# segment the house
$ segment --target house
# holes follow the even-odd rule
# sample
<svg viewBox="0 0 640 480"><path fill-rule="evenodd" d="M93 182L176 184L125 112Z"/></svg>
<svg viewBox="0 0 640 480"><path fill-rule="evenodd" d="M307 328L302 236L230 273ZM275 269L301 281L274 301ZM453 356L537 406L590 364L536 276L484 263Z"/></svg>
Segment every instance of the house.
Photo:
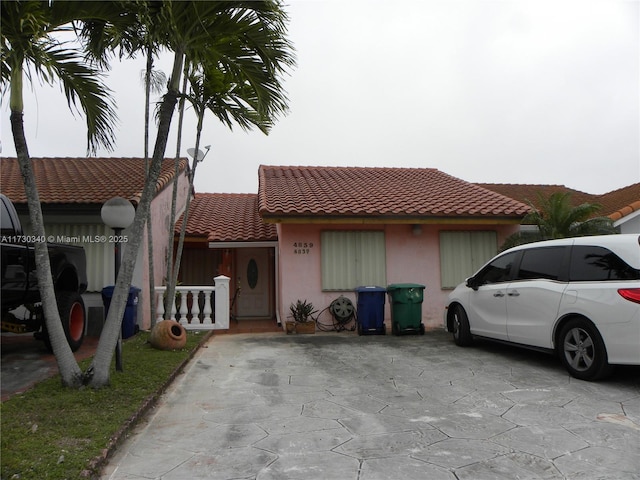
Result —
<svg viewBox="0 0 640 480"><path fill-rule="evenodd" d="M483 187L522 202L536 206L540 195L545 198L556 192L571 193L571 203L575 206L585 203L600 204L602 209L595 215L609 217L613 222L614 226L618 228L621 233L640 233L640 183L636 183L601 195L594 195L571 189L561 185L500 184L477 184Z"/></svg>
<svg viewBox="0 0 640 480"><path fill-rule="evenodd" d="M140 158L31 158L42 207L46 233L61 243L71 243L84 246L87 257L88 287L85 302L88 312L90 333L97 321L99 332L103 319L101 292L103 287L114 284L114 245L91 239L106 237L113 233L101 220L100 211L103 203L114 196L119 196L129 200L136 207L140 199L145 179L145 161ZM165 159L157 184L155 196L151 204L151 223L153 227L154 280L156 285L163 285L166 269L166 253L172 242L169 214L171 206L173 180L175 176L175 159ZM14 203L26 233L31 231L26 197L17 158L1 158L0 165L2 182L0 188ZM138 323L143 328L150 327L148 243L145 235L140 250L132 284L140 289ZM178 215L183 211L188 189L188 160L182 157L179 161L178 188ZM127 237L127 229L121 234Z"/></svg>
<svg viewBox="0 0 640 480"><path fill-rule="evenodd" d="M257 195L197 194L189 220L181 273L183 283L210 281L213 276L223 274L229 276L234 289L240 288L234 312L238 321L248 318L273 318L282 324L289 314L289 305L298 299L309 300L320 312L320 323L332 324L330 313L325 309L342 294L356 304L355 287L366 285L386 286L392 283L417 283L425 286L422 314L426 327L441 326L445 300L449 290L496 253L503 240L516 231L529 208L516 200L453 177L435 169L264 166L259 167L259 190ZM386 303L386 317L391 314Z"/></svg>

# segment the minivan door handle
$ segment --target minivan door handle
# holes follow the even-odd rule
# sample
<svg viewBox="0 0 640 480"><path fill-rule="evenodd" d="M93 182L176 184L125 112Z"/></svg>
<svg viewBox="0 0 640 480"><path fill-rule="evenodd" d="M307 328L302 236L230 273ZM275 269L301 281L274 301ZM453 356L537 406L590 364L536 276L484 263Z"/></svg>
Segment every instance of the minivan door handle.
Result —
<svg viewBox="0 0 640 480"><path fill-rule="evenodd" d="M508 293L508 296L515 297L519 296L520 295L518 291L517 290L513 290Z"/></svg>
<svg viewBox="0 0 640 480"><path fill-rule="evenodd" d="M492 295L495 297L504 297L504 293L503 293L500 291L497 292Z"/></svg>

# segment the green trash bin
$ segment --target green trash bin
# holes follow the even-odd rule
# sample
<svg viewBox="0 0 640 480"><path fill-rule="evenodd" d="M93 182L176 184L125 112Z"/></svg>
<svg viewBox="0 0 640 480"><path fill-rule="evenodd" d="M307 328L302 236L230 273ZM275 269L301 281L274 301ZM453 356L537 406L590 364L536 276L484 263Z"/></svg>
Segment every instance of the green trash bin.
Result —
<svg viewBox="0 0 640 480"><path fill-rule="evenodd" d="M422 322L422 307L425 285L410 283L400 283L387 285L387 291L391 308L391 312L392 334L399 335L406 333L415 333L423 335L426 330Z"/></svg>

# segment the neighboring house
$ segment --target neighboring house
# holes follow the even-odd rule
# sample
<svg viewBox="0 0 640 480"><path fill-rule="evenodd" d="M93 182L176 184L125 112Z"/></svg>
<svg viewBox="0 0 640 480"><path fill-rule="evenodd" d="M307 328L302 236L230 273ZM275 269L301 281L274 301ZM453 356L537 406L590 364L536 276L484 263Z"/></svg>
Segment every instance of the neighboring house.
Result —
<svg viewBox="0 0 640 480"><path fill-rule="evenodd" d="M599 203L603 205L602 213L607 216L614 222L614 226L618 227L621 233L640 233L640 182L632 185L598 196L595 203Z"/></svg>
<svg viewBox="0 0 640 480"><path fill-rule="evenodd" d="M100 212L103 203L116 195L129 200L135 207L139 202L145 180L145 161L140 158L31 158L42 208L47 235L55 237L58 242L82 245L87 255L88 293L85 297L90 322L95 321L96 311L101 312L96 316L101 317L102 300L100 293L103 287L114 284L114 243L87 240L108 237L114 232L102 223ZM165 159L157 184L156 194L151 205L151 222L153 226L154 254L154 280L156 285L163 285L166 269L166 254L172 240L169 223L175 159ZM0 163L1 181L0 188L15 204L23 225L27 232L31 230L26 197L17 159L13 158L1 158ZM146 233L139 252L132 285L140 288L138 324L143 328L150 327L148 248ZM188 189L187 171L188 163L187 158L182 158L179 165L178 214L183 211Z"/></svg>
<svg viewBox="0 0 640 480"><path fill-rule="evenodd" d="M618 228L621 233L640 233L640 183L636 183L601 195L595 195L582 192L559 185L498 184L477 184L480 186L525 203L530 203L537 206L539 194L546 198L556 192L571 193L571 203L575 206L586 203L600 204L603 208L595 215L609 217L613 222L614 226Z"/></svg>

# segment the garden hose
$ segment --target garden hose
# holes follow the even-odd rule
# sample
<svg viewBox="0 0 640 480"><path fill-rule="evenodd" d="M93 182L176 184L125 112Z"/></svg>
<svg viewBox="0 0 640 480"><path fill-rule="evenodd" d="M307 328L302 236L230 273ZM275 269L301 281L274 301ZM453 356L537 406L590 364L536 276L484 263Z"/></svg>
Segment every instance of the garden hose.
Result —
<svg viewBox="0 0 640 480"><path fill-rule="evenodd" d="M348 330L347 326L355 317L355 309L351 301L347 298L341 295L341 296L331 302L331 304L322 311L328 310L331 313L333 321L331 326L317 322L319 329L326 331L332 330L339 331ZM355 322L349 330L355 330Z"/></svg>

